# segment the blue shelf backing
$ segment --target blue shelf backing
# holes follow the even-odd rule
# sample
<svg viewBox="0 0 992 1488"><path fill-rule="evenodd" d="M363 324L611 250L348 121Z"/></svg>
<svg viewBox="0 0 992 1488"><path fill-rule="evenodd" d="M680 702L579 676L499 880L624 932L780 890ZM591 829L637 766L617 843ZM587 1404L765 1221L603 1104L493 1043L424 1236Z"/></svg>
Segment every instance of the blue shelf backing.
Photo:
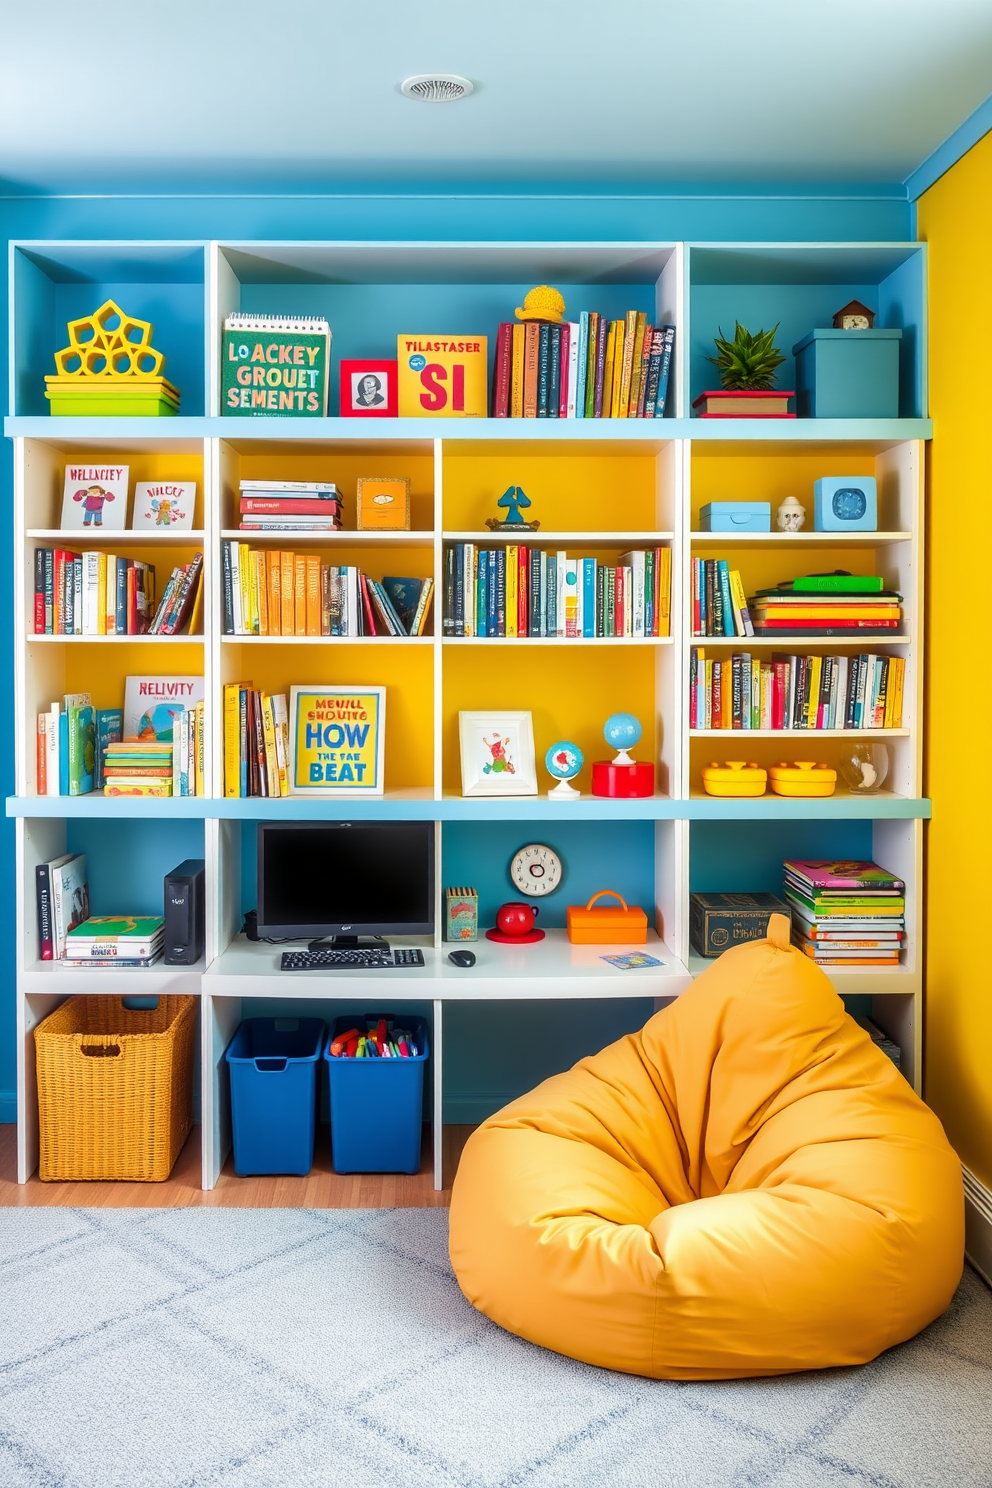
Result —
<svg viewBox="0 0 992 1488"><path fill-rule="evenodd" d="M884 795L864 798L791 799L768 796L756 799L691 799L649 798L619 802L589 797L567 806L549 802L547 797L496 799L449 797L441 799L395 797L327 800L308 796L275 800L260 798L107 798L94 794L77 797L7 797L6 816L33 818L171 819L178 818L244 820L302 819L321 820L432 820L444 822L527 822L572 820L612 822L667 820L714 821L752 821L930 819L931 800Z"/></svg>

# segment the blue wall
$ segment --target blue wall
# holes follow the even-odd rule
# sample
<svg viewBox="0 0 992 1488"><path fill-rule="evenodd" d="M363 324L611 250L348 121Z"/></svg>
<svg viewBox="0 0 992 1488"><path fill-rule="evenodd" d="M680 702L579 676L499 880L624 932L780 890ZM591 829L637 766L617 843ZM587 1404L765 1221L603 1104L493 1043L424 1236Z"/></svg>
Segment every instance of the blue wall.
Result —
<svg viewBox="0 0 992 1488"><path fill-rule="evenodd" d="M912 208L902 187L778 190L621 191L595 185L586 188L448 189L349 191L336 195L201 195L17 197L0 198L0 218L4 239L244 239L599 240L904 241L913 237ZM489 1095L523 1087L547 1067L533 1052L558 1042L561 1063L643 1021L644 1010L637 1002L590 1006L570 1022L564 1043L543 1034L559 1027L563 1011L534 1006L531 1051L524 1059L501 1056L492 1064ZM9 942L0 982L0 1120L14 1120L14 957ZM7 518L0 530L4 573L14 571L11 522L12 454L5 441L0 469ZM12 621L8 610L0 623L0 657L6 717L13 716ZM455 1034L450 1056L486 1045L491 1015L480 1007L476 1022ZM13 826L4 820L0 870L0 889L9 905L14 897ZM0 788L5 796L13 791L13 764L9 745L0 758ZM194 848L163 840L164 869ZM7 363L3 357L3 407L8 408ZM460 849L457 836L450 838L456 857ZM577 849L563 844L564 851L577 858ZM475 1115L459 1107L462 1120ZM507 844L499 843L496 865Z"/></svg>

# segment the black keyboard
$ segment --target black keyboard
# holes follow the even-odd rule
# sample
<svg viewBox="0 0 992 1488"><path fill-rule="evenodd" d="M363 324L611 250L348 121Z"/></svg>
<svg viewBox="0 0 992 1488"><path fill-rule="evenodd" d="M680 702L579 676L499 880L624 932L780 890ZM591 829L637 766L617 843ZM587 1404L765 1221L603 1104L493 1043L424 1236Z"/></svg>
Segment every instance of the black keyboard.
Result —
<svg viewBox="0 0 992 1488"><path fill-rule="evenodd" d="M392 949L385 947L346 949L323 948L311 951L283 951L281 959L281 971L323 970L328 971L347 971L363 969L384 969L396 967L423 967L425 963L423 952L419 949Z"/></svg>

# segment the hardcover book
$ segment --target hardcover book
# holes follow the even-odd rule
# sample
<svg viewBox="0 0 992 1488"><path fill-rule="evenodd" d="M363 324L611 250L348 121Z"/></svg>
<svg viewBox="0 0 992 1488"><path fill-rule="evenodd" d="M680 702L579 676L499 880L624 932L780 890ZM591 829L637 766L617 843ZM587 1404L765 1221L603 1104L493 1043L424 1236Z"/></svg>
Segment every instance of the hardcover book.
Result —
<svg viewBox="0 0 992 1488"><path fill-rule="evenodd" d="M133 530L158 531L189 530L193 527L196 490L196 482L136 481L131 526Z"/></svg>
<svg viewBox="0 0 992 1488"><path fill-rule="evenodd" d="M123 717L123 739L150 742L172 742L174 722L182 710L191 707L205 697L203 676L130 676L126 678Z"/></svg>
<svg viewBox="0 0 992 1488"><path fill-rule="evenodd" d="M485 336L458 338L446 336L405 334L397 337L399 417L431 417L486 418L488 410L488 342Z"/></svg>
<svg viewBox="0 0 992 1488"><path fill-rule="evenodd" d="M226 319L222 335L222 373L221 412L226 416L323 418L327 413L331 336L329 323L320 317L234 313Z"/></svg>
<svg viewBox="0 0 992 1488"><path fill-rule="evenodd" d="M386 689L382 686L356 686L352 688L329 688L317 686L292 686L290 692L290 793L295 794L383 794Z"/></svg>
<svg viewBox="0 0 992 1488"><path fill-rule="evenodd" d="M125 465L66 465L60 527L64 531L89 530L123 530L126 525L129 467Z"/></svg>

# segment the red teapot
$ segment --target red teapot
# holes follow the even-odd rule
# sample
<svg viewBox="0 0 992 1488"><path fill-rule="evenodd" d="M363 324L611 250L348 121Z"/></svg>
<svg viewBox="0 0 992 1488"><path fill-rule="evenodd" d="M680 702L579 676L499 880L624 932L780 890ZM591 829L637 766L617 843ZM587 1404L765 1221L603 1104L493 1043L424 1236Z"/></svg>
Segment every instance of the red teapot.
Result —
<svg viewBox="0 0 992 1488"><path fill-rule="evenodd" d="M538 914L538 907L530 903L518 902L507 902L501 906L496 915L497 927L486 932L487 938L504 943L532 943L544 939L544 931L535 927L535 920Z"/></svg>

